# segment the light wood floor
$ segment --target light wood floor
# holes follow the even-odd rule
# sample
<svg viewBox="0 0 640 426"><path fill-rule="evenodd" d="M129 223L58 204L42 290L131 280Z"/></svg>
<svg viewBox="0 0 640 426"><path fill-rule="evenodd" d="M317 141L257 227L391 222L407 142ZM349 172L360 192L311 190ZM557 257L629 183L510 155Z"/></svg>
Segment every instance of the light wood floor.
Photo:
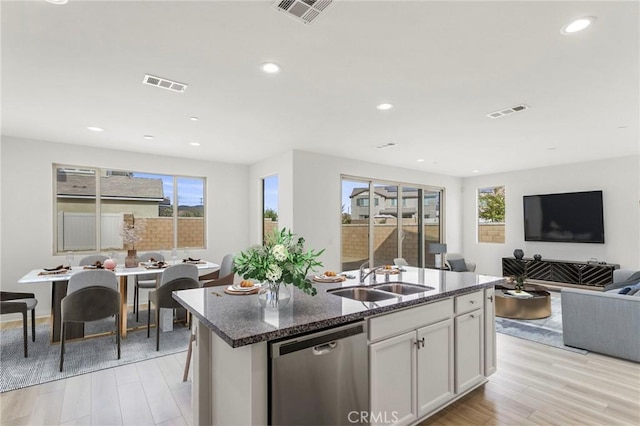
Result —
<svg viewBox="0 0 640 426"><path fill-rule="evenodd" d="M640 364L629 362L591 353L586 356L504 335L497 334L499 371L490 378L489 383L425 421L424 425L640 425ZM175 425L191 424L190 383L181 382L185 353L174 355L0 394L0 425L63 425L82 424L105 425L144 425L148 424Z"/></svg>

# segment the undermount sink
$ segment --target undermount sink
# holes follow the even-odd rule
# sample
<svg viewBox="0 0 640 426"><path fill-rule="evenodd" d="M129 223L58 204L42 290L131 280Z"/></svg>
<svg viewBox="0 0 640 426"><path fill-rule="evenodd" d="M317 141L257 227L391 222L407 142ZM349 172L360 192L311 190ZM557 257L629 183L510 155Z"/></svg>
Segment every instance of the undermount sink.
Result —
<svg viewBox="0 0 640 426"><path fill-rule="evenodd" d="M329 290L330 293L338 296L345 297L359 301L368 302L372 302L379 301L392 298L397 297L396 295L383 292L372 288L364 287L347 288L334 290Z"/></svg>
<svg viewBox="0 0 640 426"><path fill-rule="evenodd" d="M399 282L392 282L394 283L389 283L374 285L373 288L387 292L403 295L407 295L419 293L427 291L434 290L433 287L418 285L409 283Z"/></svg>

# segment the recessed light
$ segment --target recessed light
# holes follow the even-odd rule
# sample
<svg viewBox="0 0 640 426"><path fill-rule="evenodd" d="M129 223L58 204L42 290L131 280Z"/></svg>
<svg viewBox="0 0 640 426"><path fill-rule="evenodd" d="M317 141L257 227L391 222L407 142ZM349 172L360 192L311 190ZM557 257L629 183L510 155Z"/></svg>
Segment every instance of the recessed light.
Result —
<svg viewBox="0 0 640 426"><path fill-rule="evenodd" d="M68 0L46 0L47 2L58 5L63 5L68 3Z"/></svg>
<svg viewBox="0 0 640 426"><path fill-rule="evenodd" d="M474 170L471 172L475 173L479 173L479 170Z"/></svg>
<svg viewBox="0 0 640 426"><path fill-rule="evenodd" d="M546 149L552 151L558 149L555 147L550 147Z"/></svg>
<svg viewBox="0 0 640 426"><path fill-rule="evenodd" d="M393 108L394 107L392 104L388 103L384 103L377 105L376 109L377 108L379 110L388 110Z"/></svg>
<svg viewBox="0 0 640 426"><path fill-rule="evenodd" d="M199 119L198 117L194 116L193 116L189 118L191 121L198 121Z"/></svg>
<svg viewBox="0 0 640 426"><path fill-rule="evenodd" d="M426 160L422 159L417 159L417 162L423 162Z"/></svg>
<svg viewBox="0 0 640 426"><path fill-rule="evenodd" d="M280 71L280 67L277 63L267 62L260 65L260 68L263 72L271 74L276 73Z"/></svg>
<svg viewBox="0 0 640 426"><path fill-rule="evenodd" d="M104 129L99 127L93 126L88 126L87 129L91 131L97 132L101 132L105 130Z"/></svg>
<svg viewBox="0 0 640 426"><path fill-rule="evenodd" d="M580 18L573 21L561 29L562 34L570 34L581 31L585 29L591 25L596 19L595 17L589 16L587 17Z"/></svg>
<svg viewBox="0 0 640 426"><path fill-rule="evenodd" d="M152 135L144 135L143 138L145 139L152 140L156 138Z"/></svg>
<svg viewBox="0 0 640 426"><path fill-rule="evenodd" d="M190 143L189 144L189 145L194 146L200 146L200 143L196 142L192 142Z"/></svg>
<svg viewBox="0 0 640 426"><path fill-rule="evenodd" d="M616 127L619 129L625 129L629 126L623 125L621 126Z"/></svg>

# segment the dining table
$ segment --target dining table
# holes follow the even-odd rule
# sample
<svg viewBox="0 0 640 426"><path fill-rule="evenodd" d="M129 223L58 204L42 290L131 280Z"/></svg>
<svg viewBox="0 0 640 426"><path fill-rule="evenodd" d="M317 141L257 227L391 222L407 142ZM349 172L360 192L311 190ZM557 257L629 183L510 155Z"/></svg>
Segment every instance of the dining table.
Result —
<svg viewBox="0 0 640 426"><path fill-rule="evenodd" d="M66 296L68 283L70 276L91 267L73 266L68 269L66 267L62 272L48 271L42 268L31 270L18 281L19 284L33 284L47 282L51 283L52 294L51 301L51 321L50 342L55 343L60 342L61 332L61 301ZM148 279L152 276L156 277L158 282L162 272L166 268L150 267L140 264L136 267L127 267L119 264L113 271L119 280L119 289L121 296L121 306L120 325L121 337L126 338L128 329L128 278L132 276L144 276ZM66 329L66 340L85 337L84 332L84 323L68 323ZM214 270L219 269L219 264L203 260L185 263L193 263L200 270ZM169 266L184 262L179 260L164 262Z"/></svg>

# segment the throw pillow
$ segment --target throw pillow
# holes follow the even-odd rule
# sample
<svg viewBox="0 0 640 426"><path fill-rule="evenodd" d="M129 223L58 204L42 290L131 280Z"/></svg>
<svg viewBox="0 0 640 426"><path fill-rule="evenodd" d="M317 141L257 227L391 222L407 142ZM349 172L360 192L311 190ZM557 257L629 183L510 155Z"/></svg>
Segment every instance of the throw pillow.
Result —
<svg viewBox="0 0 640 426"><path fill-rule="evenodd" d="M634 290L640 289L640 282L637 283L623 288L617 293L620 294L627 294Z"/></svg>
<svg viewBox="0 0 640 426"><path fill-rule="evenodd" d="M448 260L448 262L452 271L457 272L463 272L468 271L466 264L463 258L459 259L456 259Z"/></svg>
<svg viewBox="0 0 640 426"><path fill-rule="evenodd" d="M627 296L631 296L640 297L640 288L636 288L638 289L632 289L628 294L627 292Z"/></svg>

